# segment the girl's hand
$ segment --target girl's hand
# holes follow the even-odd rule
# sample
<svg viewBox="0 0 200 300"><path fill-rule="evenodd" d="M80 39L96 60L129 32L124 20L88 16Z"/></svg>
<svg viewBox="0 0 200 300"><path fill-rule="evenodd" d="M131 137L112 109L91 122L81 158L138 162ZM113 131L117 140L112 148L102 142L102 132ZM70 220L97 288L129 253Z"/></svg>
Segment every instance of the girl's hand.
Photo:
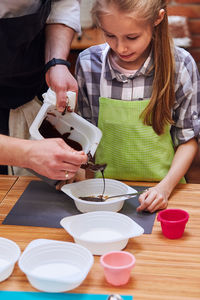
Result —
<svg viewBox="0 0 200 300"><path fill-rule="evenodd" d="M148 211L152 213L158 210L166 208L168 203L168 199L164 192L160 189L157 187L151 187L153 188L149 188L147 191L140 195L139 199L140 205L141 206L137 207L137 212L143 211L144 210Z"/></svg>

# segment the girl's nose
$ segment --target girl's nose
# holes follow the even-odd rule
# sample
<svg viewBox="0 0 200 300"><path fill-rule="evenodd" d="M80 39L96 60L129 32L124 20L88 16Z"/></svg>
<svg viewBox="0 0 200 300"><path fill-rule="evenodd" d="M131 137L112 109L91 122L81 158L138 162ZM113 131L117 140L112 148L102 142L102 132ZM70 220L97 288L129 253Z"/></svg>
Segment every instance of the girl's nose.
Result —
<svg viewBox="0 0 200 300"><path fill-rule="evenodd" d="M127 46L122 42L124 41L117 41L116 49L119 54L122 54L126 52L127 50Z"/></svg>

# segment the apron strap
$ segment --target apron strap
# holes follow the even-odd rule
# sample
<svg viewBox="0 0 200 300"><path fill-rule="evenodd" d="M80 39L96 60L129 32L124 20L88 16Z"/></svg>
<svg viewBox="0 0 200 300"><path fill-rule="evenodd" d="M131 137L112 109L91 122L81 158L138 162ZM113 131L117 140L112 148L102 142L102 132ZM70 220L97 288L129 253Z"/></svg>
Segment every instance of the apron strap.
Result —
<svg viewBox="0 0 200 300"><path fill-rule="evenodd" d="M110 98L111 96L111 89L108 87L107 82L104 76L105 76L105 72L106 58L108 53L110 49L109 45L107 45L103 51L102 54L102 67L100 79L100 97L106 97Z"/></svg>

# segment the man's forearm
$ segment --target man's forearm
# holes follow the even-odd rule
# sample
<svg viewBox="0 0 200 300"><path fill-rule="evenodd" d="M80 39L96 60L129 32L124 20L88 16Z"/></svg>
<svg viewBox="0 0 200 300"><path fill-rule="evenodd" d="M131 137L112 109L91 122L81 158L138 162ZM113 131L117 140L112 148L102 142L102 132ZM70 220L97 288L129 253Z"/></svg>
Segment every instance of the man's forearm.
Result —
<svg viewBox="0 0 200 300"><path fill-rule="evenodd" d="M73 29L62 24L50 24L46 26L46 35L45 56L45 61L46 63L52 59L53 58L67 59L68 56L70 51L71 43L75 33Z"/></svg>
<svg viewBox="0 0 200 300"><path fill-rule="evenodd" d="M10 165L22 167L26 167L28 166L27 159L27 154L28 152L31 147L31 141L22 139L15 138L3 135L0 135L0 164L5 165Z"/></svg>

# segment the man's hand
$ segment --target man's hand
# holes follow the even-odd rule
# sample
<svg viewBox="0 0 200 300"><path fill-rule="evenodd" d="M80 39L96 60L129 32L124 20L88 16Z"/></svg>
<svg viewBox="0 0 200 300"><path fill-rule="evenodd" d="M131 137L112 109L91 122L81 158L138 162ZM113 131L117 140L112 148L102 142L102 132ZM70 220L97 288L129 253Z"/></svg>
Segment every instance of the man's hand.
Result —
<svg viewBox="0 0 200 300"><path fill-rule="evenodd" d="M56 138L55 139L51 138L52 139L46 139L38 141L28 141L26 148L26 154L25 163L23 163L24 167L32 169L36 172L42 175L55 180L66 180L66 174L68 174L67 180L74 177L81 165L87 162L87 155L82 151L77 151L68 146L62 139Z"/></svg>
<svg viewBox="0 0 200 300"><path fill-rule="evenodd" d="M77 82L68 69L67 66L63 65L57 65L52 67L47 71L46 76L46 81L49 87L56 93L57 103L57 110L61 112L63 112L66 106L67 99L66 92L69 91L75 92L77 96L78 90Z"/></svg>

